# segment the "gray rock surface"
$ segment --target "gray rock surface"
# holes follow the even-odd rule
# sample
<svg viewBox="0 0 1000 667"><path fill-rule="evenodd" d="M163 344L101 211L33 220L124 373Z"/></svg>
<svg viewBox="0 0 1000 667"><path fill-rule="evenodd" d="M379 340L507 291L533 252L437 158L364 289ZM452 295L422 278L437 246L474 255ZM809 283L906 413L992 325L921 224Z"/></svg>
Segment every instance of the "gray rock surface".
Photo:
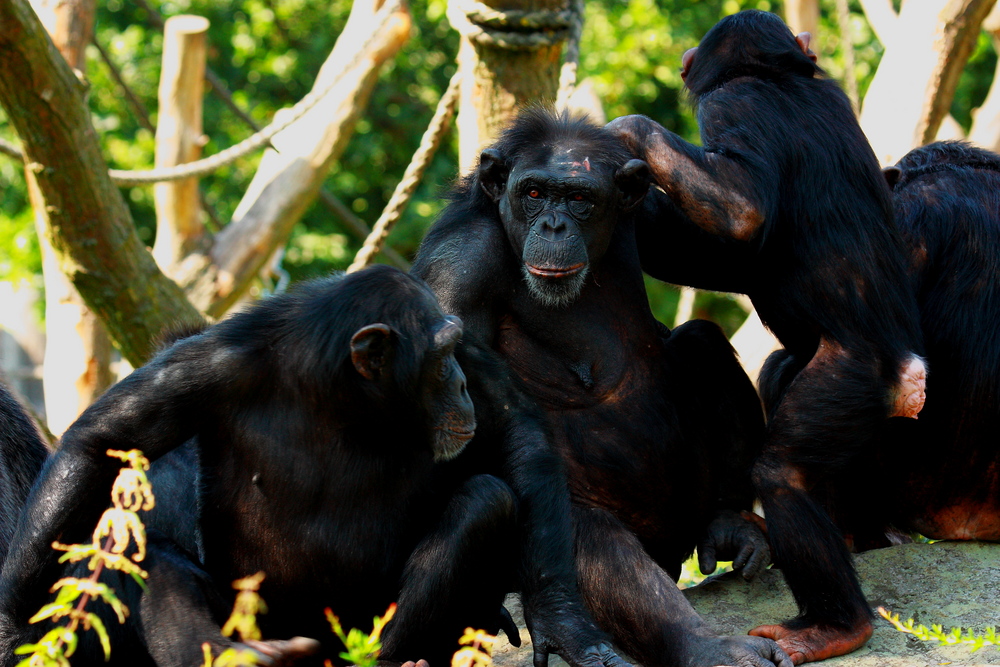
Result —
<svg viewBox="0 0 1000 667"><path fill-rule="evenodd" d="M865 593L873 607L882 606L920 624L941 624L947 630L956 625L980 632L987 626L1000 626L1000 544L953 543L911 544L868 552L855 557ZM695 608L719 634L743 634L757 625L780 622L795 615L796 605L779 571L770 570L749 584L733 573L712 578L685 592ZM817 663L828 667L901 667L939 665L1000 665L1000 648L987 646L972 654L967 646L941 646L936 642L923 642L899 632L883 619L875 618L875 634L865 647L849 655ZM494 653L494 663L500 667L532 667L532 653L527 630L521 629L522 647L517 650L501 637ZM523 621L516 598L510 597L508 607L522 629ZM550 660L551 667L563 667L566 663L554 656Z"/></svg>

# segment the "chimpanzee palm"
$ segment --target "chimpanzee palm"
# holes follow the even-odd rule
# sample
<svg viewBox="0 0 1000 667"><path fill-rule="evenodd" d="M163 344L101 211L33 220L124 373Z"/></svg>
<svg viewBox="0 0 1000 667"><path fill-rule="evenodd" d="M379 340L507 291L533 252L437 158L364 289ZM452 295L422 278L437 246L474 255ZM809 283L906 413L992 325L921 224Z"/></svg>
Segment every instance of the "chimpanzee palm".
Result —
<svg viewBox="0 0 1000 667"><path fill-rule="evenodd" d="M870 610L863 596L845 542L822 505L843 474L852 474L874 447L889 417L916 417L924 401L925 371L916 301L909 281L901 237L893 221L890 194L846 96L816 65L806 32L795 38L779 18L766 12L746 11L722 19L683 60L683 76L697 108L703 148L689 144L647 118L630 115L609 125L639 157L646 159L664 195L653 196L638 233L643 269L670 282L748 294L760 316L785 347L767 359L759 384L769 420L765 451L754 467L754 478L764 506L771 546L799 605L800 617L781 625L761 626L753 634L775 638L797 663L843 654L863 645L871 633Z"/></svg>
<svg viewBox="0 0 1000 667"><path fill-rule="evenodd" d="M489 348L513 373L520 389L544 411L553 444L569 474L580 590L594 617L622 649L645 665L791 665L787 657L769 639L716 637L690 608L671 578L698 544L704 571L714 570L716 557L736 560L748 576L766 566L769 558L765 542L755 526L740 515L753 501L749 470L764 433L758 397L718 326L700 320L671 331L652 318L636 251L633 213L650 188L647 164L631 159L611 134L588 123L534 110L523 113L493 146L482 152L478 168L459 184L448 207L426 237L412 270L432 286L444 308L463 317L467 332L457 352L464 366L464 345ZM537 663L547 648L533 631ZM529 627L535 630L528 600Z"/></svg>
<svg viewBox="0 0 1000 667"><path fill-rule="evenodd" d="M189 491L156 480L161 514L150 518L150 527L165 530L145 565L151 576L147 593L135 593L133 604L142 644L114 643L112 656L124 664L194 665L200 663L202 641L219 649L232 643L218 632L232 599L230 581L262 570L266 575L261 591L271 610L259 619L266 637L313 636L324 641L320 657L336 657L337 647L324 618L324 607L332 608L348 627L365 627L394 600L400 609L384 635L385 657L396 660L426 658L445 665L466 625L496 630L501 620L503 595L513 584L513 555L499 545L515 531L516 498L508 485L493 475L458 473L503 460L502 452L463 452L473 435L477 417L488 427L494 419L488 408L475 414L453 351L462 333L461 321L443 313L426 285L396 270L380 266L358 274L312 282L174 343L108 392L73 424L34 486L12 542L0 581L0 660L13 664L12 649L37 632L25 622L46 600L60 569L50 543L86 541L106 501L119 465L104 454L107 449L141 448L161 468L168 452L197 455L175 468ZM313 647L308 643L274 641L255 645L267 658L293 658ZM515 454L530 464L533 454L525 448ZM496 471L517 470L518 461Z"/></svg>

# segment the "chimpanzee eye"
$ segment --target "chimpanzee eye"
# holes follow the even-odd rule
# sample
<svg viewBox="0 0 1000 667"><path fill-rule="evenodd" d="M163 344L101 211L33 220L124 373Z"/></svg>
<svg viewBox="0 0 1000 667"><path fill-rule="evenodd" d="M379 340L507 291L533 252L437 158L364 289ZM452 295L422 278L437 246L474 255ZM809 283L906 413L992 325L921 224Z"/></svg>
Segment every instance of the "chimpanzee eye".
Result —
<svg viewBox="0 0 1000 667"><path fill-rule="evenodd" d="M580 193L574 193L572 196L573 201L582 201L586 198Z"/></svg>
<svg viewBox="0 0 1000 667"><path fill-rule="evenodd" d="M532 189L528 191L528 196L531 198L536 199L540 197L541 195L540 191L538 189L532 188Z"/></svg>

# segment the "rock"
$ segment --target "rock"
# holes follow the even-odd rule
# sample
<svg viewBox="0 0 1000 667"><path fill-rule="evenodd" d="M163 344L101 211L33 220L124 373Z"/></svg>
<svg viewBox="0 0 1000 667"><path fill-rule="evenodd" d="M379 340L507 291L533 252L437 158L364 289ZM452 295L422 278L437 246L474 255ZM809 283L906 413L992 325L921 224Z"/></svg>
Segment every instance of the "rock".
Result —
<svg viewBox="0 0 1000 667"><path fill-rule="evenodd" d="M1000 545L963 542L940 542L935 544L910 544L867 552L856 557L857 567L866 596L874 608L882 606L906 619L911 618L923 625L941 624L947 631L956 625L980 633L988 626L1000 626ZM795 616L796 606L779 570L769 570L752 582L745 582L737 575L731 573L712 578L685 592L694 607L717 632L730 635L743 634L757 625L779 622ZM940 665L1000 665L1000 648L988 646L972 653L967 645L941 646L935 641L925 643L898 631L882 618L876 616L874 635L865 647L849 655L816 663L831 667L902 667ZM532 653L527 631L521 630L522 648L516 649L501 637L494 653L494 663L500 667L532 667ZM508 607L519 626L523 628L523 618L516 597L508 598ZM552 655L549 665L563 667L566 663Z"/></svg>

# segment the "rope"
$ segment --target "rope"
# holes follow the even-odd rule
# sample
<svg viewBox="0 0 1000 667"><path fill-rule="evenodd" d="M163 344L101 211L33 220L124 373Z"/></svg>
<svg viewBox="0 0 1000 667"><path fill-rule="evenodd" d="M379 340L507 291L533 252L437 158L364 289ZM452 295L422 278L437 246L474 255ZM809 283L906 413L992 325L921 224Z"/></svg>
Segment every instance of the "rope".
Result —
<svg viewBox="0 0 1000 667"><path fill-rule="evenodd" d="M351 273L369 265L374 257L380 250L395 223L399 220L443 138L457 101L460 81L460 76L457 72L452 78L446 91L439 102L434 115L422 138L418 148L383 212L373 226L372 231L346 271Z"/></svg>
<svg viewBox="0 0 1000 667"><path fill-rule="evenodd" d="M117 185L130 186L179 180L207 175L235 161L267 146L272 138L298 120L315 106L341 81L344 75L358 65L391 17L400 8L401 0L390 0L378 11L376 28L350 61L328 84L318 91L311 91L289 110L283 119L274 121L262 130L241 142L210 157L173 167L139 171L109 170L111 178Z"/></svg>
<svg viewBox="0 0 1000 667"><path fill-rule="evenodd" d="M546 11L498 10L474 0L451 0L448 5L447 16L453 27L462 35L477 44L515 50L532 50L554 45L567 40L580 16L575 0L568 9Z"/></svg>
<svg viewBox="0 0 1000 667"><path fill-rule="evenodd" d="M570 6L573 18L565 53L565 59L560 71L559 86L555 105L558 110L566 107L569 99L575 91L580 57L580 44L583 27L584 5L584 0L570 0Z"/></svg>

